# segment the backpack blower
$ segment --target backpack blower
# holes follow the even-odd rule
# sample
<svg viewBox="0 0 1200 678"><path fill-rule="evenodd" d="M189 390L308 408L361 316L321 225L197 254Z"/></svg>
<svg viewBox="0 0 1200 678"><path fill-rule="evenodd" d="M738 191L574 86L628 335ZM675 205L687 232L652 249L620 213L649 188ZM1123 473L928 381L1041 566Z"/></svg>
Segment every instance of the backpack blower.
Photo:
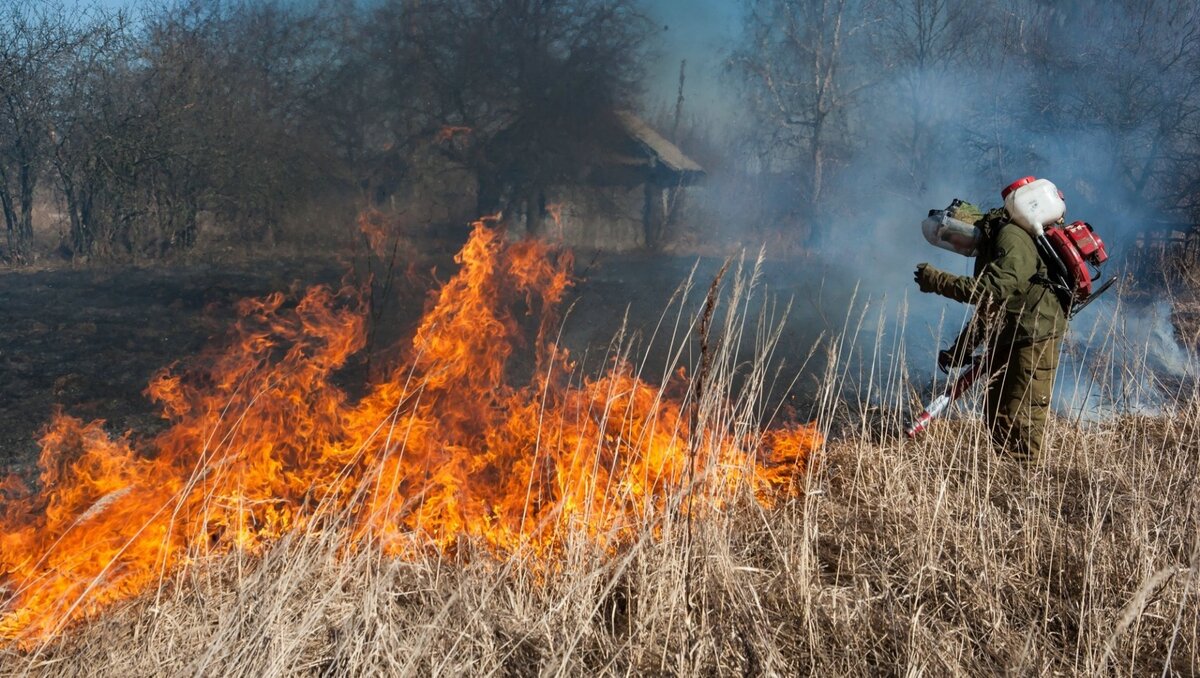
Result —
<svg viewBox="0 0 1200 678"><path fill-rule="evenodd" d="M1048 270L1048 279L1041 281L1055 291L1063 303L1068 319L1072 318L1115 283L1116 277L1112 277L1098 287L1093 287L1101 276L1100 266L1109 258L1103 242L1089 223L1081 221L1060 225L1065 209L1062 193L1049 180L1027 176L1011 184L1002 191L1005 207L1012 221L1028 232L1035 241L1038 251Z"/></svg>
<svg viewBox="0 0 1200 678"><path fill-rule="evenodd" d="M1103 242L1088 222L1078 221L1065 225L1059 224L1065 213L1065 203L1061 192L1050 181L1029 176L1012 183L1002 191L1006 211L1011 219L1030 234L1047 269L1047 277L1039 281L1048 286L1062 301L1068 320L1072 318L1113 285L1116 280L1115 275L1096 287L1095 283L1101 278L1100 266L1109 258ZM934 418L978 380L984 362L977 359L947 385L946 389L917 416L906 430L906 435L911 439L926 429Z"/></svg>

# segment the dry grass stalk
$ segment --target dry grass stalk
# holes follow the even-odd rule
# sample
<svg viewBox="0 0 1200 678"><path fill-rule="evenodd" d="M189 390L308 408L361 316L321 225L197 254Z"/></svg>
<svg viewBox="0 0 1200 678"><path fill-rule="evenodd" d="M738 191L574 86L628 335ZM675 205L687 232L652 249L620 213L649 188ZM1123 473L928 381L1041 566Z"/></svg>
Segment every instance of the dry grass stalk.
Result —
<svg viewBox="0 0 1200 678"><path fill-rule="evenodd" d="M822 429L835 434L800 481L804 492L772 509L764 508L748 496L687 526L677 509L651 515L643 532L614 554L598 548L583 534L568 534L559 561L541 564L520 553L500 557L465 543L453 557L415 547L406 559L389 558L370 548L349 550L337 526L284 539L257 558L231 554L201 563L165 579L160 587L30 652L8 647L0 655L3 675L837 675L1194 675L1200 672L1200 636L1193 573L1199 548L1200 407L1194 398L1173 402L1167 415L1129 415L1101 421L1055 420L1050 431L1051 455L1037 469L1022 468L991 451L981 423L971 416L936 423L928 437L911 443L899 436L911 389L891 347L859 341L864 321L850 318L845 333L826 344L831 357L821 381L816 410ZM748 282L741 282L729 307L699 404L705 428L753 435L769 420L770 362L779 334L777 325L753 334L754 356L738 357L750 311ZM675 509L691 487L680 487ZM700 444L718 438L699 431ZM747 384L735 393L735 374Z"/></svg>

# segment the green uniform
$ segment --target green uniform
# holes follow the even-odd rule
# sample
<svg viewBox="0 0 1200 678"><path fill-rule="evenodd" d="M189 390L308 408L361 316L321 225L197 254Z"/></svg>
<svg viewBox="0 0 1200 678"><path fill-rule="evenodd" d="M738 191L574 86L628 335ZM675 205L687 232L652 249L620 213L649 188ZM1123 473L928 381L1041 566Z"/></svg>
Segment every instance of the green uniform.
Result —
<svg viewBox="0 0 1200 678"><path fill-rule="evenodd" d="M986 344L989 380L986 402L986 417L995 446L1023 461L1031 461L1040 457L1061 340L1068 324L1061 300L1043 283L1047 271L1031 236L1018 225L1011 223L1003 210L993 210L976 222L984 234L978 246L973 277L959 276L936 270L927 271L933 292L961 302L977 305L976 312L951 349L958 356L968 356L979 344Z"/></svg>

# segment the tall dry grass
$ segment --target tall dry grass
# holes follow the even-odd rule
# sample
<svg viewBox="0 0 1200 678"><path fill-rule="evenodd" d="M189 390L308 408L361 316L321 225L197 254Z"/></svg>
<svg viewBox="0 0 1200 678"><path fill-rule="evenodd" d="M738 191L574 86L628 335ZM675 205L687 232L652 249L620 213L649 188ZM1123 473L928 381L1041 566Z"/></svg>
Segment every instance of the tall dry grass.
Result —
<svg viewBox="0 0 1200 678"><path fill-rule="evenodd" d="M688 522L673 508L651 516L641 535L612 552L577 534L568 536L559 559L547 565L521 553L501 557L466 543L451 557L415 547L407 558L389 558L370 548L345 549L345 534L335 529L289 536L258 557L232 554L198 563L145 594L34 649L5 648L0 656L4 675L987 675L1194 675L1200 672L1198 633L1200 410L1194 399L1177 396L1156 415L1127 414L1091 421L1063 416L1052 421L1047 459L1030 469L993 452L981 422L968 414L940 423L918 442L903 440L901 412L914 403L902 343L888 344L883 332L851 318L842 334L820 347L830 358L818 383L814 417L829 437L800 478L801 493L769 509L742 495L728 508ZM752 270L734 277L728 312L716 318L711 367L697 415L707 431L740 431L746 438L769 424L776 411L762 405L789 380L769 369L781 327L770 308L756 316L747 302L755 277ZM689 353L690 318L667 314L658 334L673 337L678 361ZM1110 376L1148 368L1134 360L1100 372ZM675 495L675 507L688 499L686 483ZM632 341L620 341L612 350L626 353Z"/></svg>

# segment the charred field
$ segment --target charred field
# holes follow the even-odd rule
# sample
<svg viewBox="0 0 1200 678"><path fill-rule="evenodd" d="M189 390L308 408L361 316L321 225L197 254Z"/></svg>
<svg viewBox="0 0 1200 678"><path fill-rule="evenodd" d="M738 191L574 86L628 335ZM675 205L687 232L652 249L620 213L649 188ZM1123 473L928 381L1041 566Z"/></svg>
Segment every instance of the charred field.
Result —
<svg viewBox="0 0 1200 678"><path fill-rule="evenodd" d="M114 432L154 430L159 419L142 395L154 371L194 354L211 339L223 333L235 318L234 305L240 299L288 289L296 282L335 284L345 270L335 262L286 262L266 259L240 271L207 266L139 268L112 271L68 268L10 272L0 276L0 294L3 298L3 383L0 387L4 466L11 471L36 461L38 433L56 406L109 422Z"/></svg>
<svg viewBox="0 0 1200 678"><path fill-rule="evenodd" d="M236 318L236 302L279 292L295 297L310 285L337 286L345 277L355 275L353 251L339 258L269 257L218 264L190 263L129 268L91 267L48 267L41 270L15 270L0 274L0 366L0 463L6 471L26 469L36 460L38 432L58 406L82 418L105 419L111 432L153 433L162 421L144 394L153 373L175 362L195 356L205 345L226 335ZM675 292L695 269L696 280L711 280L723 262L714 258L596 252L583 255L575 273L582 275L570 299L571 317L563 326L563 343L575 353L602 355L623 322L628 322L630 333L651 331ZM396 286L383 306L373 350L381 353L414 329L436 279L457 269L452 254L427 254L402 264L420 272L419 276ZM763 285L783 300L800 292L792 261L768 263ZM802 359L820 334L817 323L796 323L795 318L782 334L786 350ZM341 377L348 388L365 381L366 352ZM822 302L805 299L808 315L821 312ZM660 370L667 350L660 344L652 346ZM439 241L427 247L433 252L453 249L454 245ZM844 298L826 301L832 315Z"/></svg>

